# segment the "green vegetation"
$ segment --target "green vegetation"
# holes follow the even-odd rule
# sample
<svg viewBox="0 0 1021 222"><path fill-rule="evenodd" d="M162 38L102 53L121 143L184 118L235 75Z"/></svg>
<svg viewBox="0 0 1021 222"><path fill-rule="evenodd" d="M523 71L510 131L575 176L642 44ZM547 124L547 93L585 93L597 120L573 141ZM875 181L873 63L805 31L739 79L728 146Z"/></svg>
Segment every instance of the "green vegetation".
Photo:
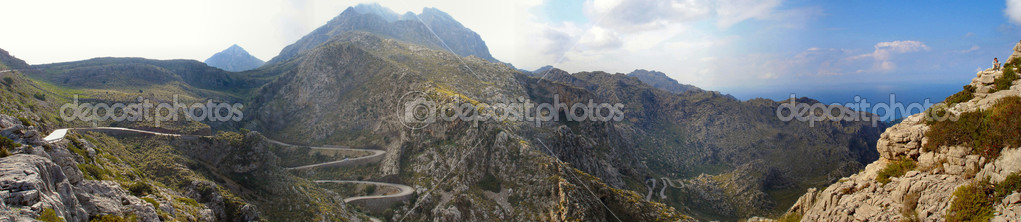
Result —
<svg viewBox="0 0 1021 222"><path fill-rule="evenodd" d="M201 207L204 206L193 199L185 197L177 197L176 200L187 205L195 207Z"/></svg>
<svg viewBox="0 0 1021 222"><path fill-rule="evenodd" d="M1015 64L1005 64L1003 68L1003 74L1001 78L997 78L994 82L995 86L994 90L1006 90L1010 88L1014 84L1012 83L1020 78L1014 69L1019 65Z"/></svg>
<svg viewBox="0 0 1021 222"><path fill-rule="evenodd" d="M948 106L958 103L968 101L974 98L973 93L975 92L976 88L973 86L969 85L965 85L964 87L963 85L963 90L950 96L945 99L944 103Z"/></svg>
<svg viewBox="0 0 1021 222"><path fill-rule="evenodd" d="M132 195L137 196L144 196L150 194L154 192L154 190L152 186L146 183L142 182L136 182L127 186L127 188Z"/></svg>
<svg viewBox="0 0 1021 222"><path fill-rule="evenodd" d="M133 222L138 221L137 216L133 214L130 214L126 217L117 216L117 215L106 214L97 217L93 217L90 221L91 222Z"/></svg>
<svg viewBox="0 0 1021 222"><path fill-rule="evenodd" d="M1015 192L1021 192L1021 175L1018 173L1014 173L1009 175L1002 181L995 186L993 193L995 197L1004 197L1011 194Z"/></svg>
<svg viewBox="0 0 1021 222"><path fill-rule="evenodd" d="M28 119L24 117L18 117L19 121L23 122L22 123L22 125L28 126L32 126L34 125L33 122Z"/></svg>
<svg viewBox="0 0 1021 222"><path fill-rule="evenodd" d="M9 77L5 77L4 76L3 81L6 85L11 86L13 84L13 80L12 78L8 76Z"/></svg>
<svg viewBox="0 0 1021 222"><path fill-rule="evenodd" d="M987 183L983 182L975 182L975 183L962 186L957 189L954 193L954 199L947 213L947 221L989 221L993 215L994 211L993 206L993 200L990 189Z"/></svg>
<svg viewBox="0 0 1021 222"><path fill-rule="evenodd" d="M939 147L944 146L962 145L972 147L976 153L982 154L985 158L995 159L1004 147L1016 147L1021 146L1021 118L1017 118L1021 113L1021 97L1013 96L1003 98L987 110L961 113L957 121L936 121L932 120L928 121L929 129L924 135L930 140L925 146L924 150L934 150Z"/></svg>
<svg viewBox="0 0 1021 222"><path fill-rule="evenodd" d="M18 147L22 146L21 144L17 143L10 139L6 137L2 136L0 136L0 157L6 157L10 155L9 149L17 148Z"/></svg>
<svg viewBox="0 0 1021 222"><path fill-rule="evenodd" d="M890 178L902 176L907 172L914 169L916 166L916 161L906 157L901 160L895 161L888 163L885 168L878 172L876 179L879 183L888 183L891 181Z"/></svg>
<svg viewBox="0 0 1021 222"><path fill-rule="evenodd" d="M92 164L79 164L78 167L81 172L83 172L83 176L87 179L92 180L102 180L108 178L110 178L114 175L110 171L102 167L97 166Z"/></svg>
<svg viewBox="0 0 1021 222"><path fill-rule="evenodd" d="M997 184L991 184L988 180L975 182L970 184L959 187L954 193L955 198L947 212L947 217L948 221L987 221L994 215L994 205L1006 196L1016 192L1021 192L1021 175L1018 173L1013 173Z"/></svg>
<svg viewBox="0 0 1021 222"><path fill-rule="evenodd" d="M36 219L40 221L47 222L56 222L65 221L62 217L58 217L56 214L55 210L51 208L45 208L40 212L40 216Z"/></svg>
<svg viewBox="0 0 1021 222"><path fill-rule="evenodd" d="M39 100L44 101L46 100L46 95L42 93L35 93L34 92L33 97Z"/></svg>
<svg viewBox="0 0 1021 222"><path fill-rule="evenodd" d="M494 175L490 173L486 173L484 177L478 182L478 185L481 189L489 191L498 193L501 189L501 184L498 178L494 176Z"/></svg>
<svg viewBox="0 0 1021 222"><path fill-rule="evenodd" d="M140 199L153 205L154 208L158 210L160 206L159 201L158 203L155 199L148 197L141 197Z"/></svg>
<svg viewBox="0 0 1021 222"><path fill-rule="evenodd" d="M789 213L787 214L786 214L776 220L778 222L800 222L803 216L801 213Z"/></svg>

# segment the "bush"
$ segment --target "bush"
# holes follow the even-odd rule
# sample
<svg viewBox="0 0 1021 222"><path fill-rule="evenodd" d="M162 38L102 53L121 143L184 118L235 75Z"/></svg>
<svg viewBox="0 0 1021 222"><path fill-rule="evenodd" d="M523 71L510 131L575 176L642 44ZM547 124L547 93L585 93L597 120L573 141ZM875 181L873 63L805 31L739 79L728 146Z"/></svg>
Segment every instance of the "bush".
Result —
<svg viewBox="0 0 1021 222"><path fill-rule="evenodd" d="M53 222L66 221L62 218L57 216L55 211L51 208L45 208L40 212L40 216L36 219L40 221L49 222Z"/></svg>
<svg viewBox="0 0 1021 222"><path fill-rule="evenodd" d="M159 209L160 204L155 199L148 197L143 197L139 199L143 199L142 200L149 203L152 204L155 209Z"/></svg>
<svg viewBox="0 0 1021 222"><path fill-rule="evenodd" d="M178 197L180 198L176 198L176 200L185 204L188 205L195 207L202 207L203 205L199 203L195 200L190 198L184 197Z"/></svg>
<svg viewBox="0 0 1021 222"><path fill-rule="evenodd" d="M976 89L974 86L968 85L963 86L963 90L950 96L945 99L944 103L948 105L949 106L957 103L964 102L971 100L974 96L973 93L974 93Z"/></svg>
<svg viewBox="0 0 1021 222"><path fill-rule="evenodd" d="M1005 67L1003 73L1003 77L994 80L995 88L997 90L1006 90L1010 88L1015 80L1019 79L1018 74L1014 71L1013 67Z"/></svg>
<svg viewBox="0 0 1021 222"><path fill-rule="evenodd" d="M878 172L876 179L879 183L883 183L884 184L890 182L890 178L902 176L907 172L914 169L916 165L915 161L909 158L905 158L901 160L888 163L885 168Z"/></svg>
<svg viewBox="0 0 1021 222"><path fill-rule="evenodd" d="M934 150L941 146L963 145L973 147L974 151L989 159L995 159L1004 147L1016 147L1021 146L1021 118L1017 118L1021 113L1021 97L1013 96L1003 98L988 110L960 113L958 121L929 121L930 129L924 134L930 141L925 145L924 150Z"/></svg>
<svg viewBox="0 0 1021 222"><path fill-rule="evenodd" d="M493 174L489 173L486 173L484 177L478 182L479 187L484 190L488 190L489 191L499 193L502 188L501 189L501 184L498 178L496 178Z"/></svg>
<svg viewBox="0 0 1021 222"><path fill-rule="evenodd" d="M10 77L5 77L4 76L3 81L5 84L10 86L13 85L13 79Z"/></svg>
<svg viewBox="0 0 1021 222"><path fill-rule="evenodd" d="M972 184L961 186L952 194L955 196L947 213L947 221L989 221L994 213L993 203L990 190L987 184L982 182L977 182Z"/></svg>
<svg viewBox="0 0 1021 222"><path fill-rule="evenodd" d="M100 180L104 179L104 175L113 175L107 170L102 168L95 165L89 164L79 164L78 167L85 177L85 179Z"/></svg>
<svg viewBox="0 0 1021 222"><path fill-rule="evenodd" d="M46 99L46 95L42 93L35 93L34 92L33 97L39 100L45 101Z"/></svg>
<svg viewBox="0 0 1021 222"><path fill-rule="evenodd" d="M126 217L117 216L117 215L106 214L104 215L98 216L91 219L90 222L129 222L138 221L137 216L133 214L130 214Z"/></svg>
<svg viewBox="0 0 1021 222"><path fill-rule="evenodd" d="M10 139L4 136L0 136L0 147L7 148L16 148L22 146L22 144L17 143Z"/></svg>
<svg viewBox="0 0 1021 222"><path fill-rule="evenodd" d="M19 121L21 121L23 126L33 126L34 124L29 119L22 117L18 117Z"/></svg>
<svg viewBox="0 0 1021 222"><path fill-rule="evenodd" d="M995 199L1000 199L1015 192L1021 192L1021 176L1017 173L1013 173L1006 177L1004 181L1002 181L995 186L994 192L994 196L999 198Z"/></svg>
<svg viewBox="0 0 1021 222"><path fill-rule="evenodd" d="M136 182L132 184L131 184L127 187L131 194L135 196L144 196L153 193L154 190L152 186L146 183L142 182Z"/></svg>

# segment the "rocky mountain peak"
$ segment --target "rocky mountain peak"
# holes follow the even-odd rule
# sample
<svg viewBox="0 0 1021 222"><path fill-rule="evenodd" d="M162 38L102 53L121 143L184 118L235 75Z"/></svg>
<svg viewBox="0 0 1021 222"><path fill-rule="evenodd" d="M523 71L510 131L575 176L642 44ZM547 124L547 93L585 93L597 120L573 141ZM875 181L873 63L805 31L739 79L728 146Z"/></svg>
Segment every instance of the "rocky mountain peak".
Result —
<svg viewBox="0 0 1021 222"><path fill-rule="evenodd" d="M465 27L448 14L434 8L425 8L421 14L409 12L399 16L391 10L377 4L361 4L347 9L326 24L316 29L296 42L284 48L278 56L271 59L268 63L273 64L282 63L297 57L302 54L346 33L358 31L366 32L440 50L449 50L460 56L475 56L493 62L498 62L490 53L485 43L477 33Z"/></svg>
<svg viewBox="0 0 1021 222"><path fill-rule="evenodd" d="M211 57L204 61L207 65L229 71L236 72L245 71L257 68L263 64L263 61L251 55L244 49L236 44L233 45L222 51L215 54Z"/></svg>

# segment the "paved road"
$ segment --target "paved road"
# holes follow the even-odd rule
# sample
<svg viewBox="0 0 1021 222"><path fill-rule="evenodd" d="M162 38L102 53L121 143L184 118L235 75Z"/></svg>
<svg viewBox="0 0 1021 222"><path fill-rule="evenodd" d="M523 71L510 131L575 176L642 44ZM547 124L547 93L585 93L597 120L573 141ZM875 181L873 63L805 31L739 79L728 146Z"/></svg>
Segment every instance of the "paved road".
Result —
<svg viewBox="0 0 1021 222"><path fill-rule="evenodd" d="M373 158L381 156L387 152L381 150L367 149L361 149L351 148L347 146L309 146L309 148L319 150L334 150L345 151L368 152L372 152L372 154L365 156L353 158L348 158L340 160L320 163L302 166L286 168L284 169L291 170L295 170L308 169L312 168L332 165L349 161L353 161ZM285 143L267 138L268 142L284 146L298 146L294 145Z"/></svg>
<svg viewBox="0 0 1021 222"><path fill-rule="evenodd" d="M373 199L402 198L410 195L414 192L414 188L406 185L388 183L365 181L339 180L319 180L315 183L343 183L366 184L393 187L399 189L400 193L392 194L349 197L344 199L345 202ZM165 133L134 129L117 127L92 127L90 128L71 128L57 129L44 138L45 141L50 143L62 140L66 135L69 130L102 131L116 131L138 133L162 136L172 136L179 137L188 135ZM349 161L367 159L383 155L387 152L381 150L361 149L351 148L347 146L310 146L311 149L372 152L371 155L360 157L341 160L288 168L288 170L305 169L329 165ZM285 146L297 146L270 139L266 138L268 142Z"/></svg>
<svg viewBox="0 0 1021 222"><path fill-rule="evenodd" d="M414 188L406 185L388 183L365 181L339 180L317 180L316 183L348 183L367 184L383 186L394 187L400 190L400 192L393 194L362 196L353 197L345 198L343 202L348 202L366 199L374 199L385 198L398 197L403 196L410 195L414 192Z"/></svg>

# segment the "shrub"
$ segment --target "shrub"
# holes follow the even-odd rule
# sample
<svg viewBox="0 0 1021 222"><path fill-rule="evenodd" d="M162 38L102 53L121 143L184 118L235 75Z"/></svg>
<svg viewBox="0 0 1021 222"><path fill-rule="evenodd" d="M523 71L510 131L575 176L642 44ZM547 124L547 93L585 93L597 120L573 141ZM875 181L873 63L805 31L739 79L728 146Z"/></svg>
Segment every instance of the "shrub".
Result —
<svg viewBox="0 0 1021 222"><path fill-rule="evenodd" d="M957 103L964 102L971 100L974 96L973 95L976 89L974 86L968 85L963 86L963 90L950 96L945 99L944 103L948 105L949 106Z"/></svg>
<svg viewBox="0 0 1021 222"><path fill-rule="evenodd" d="M991 191L986 183L980 182L965 185L958 188L954 193L954 198L947 213L947 221L989 221L993 215L994 211L991 195Z"/></svg>
<svg viewBox="0 0 1021 222"><path fill-rule="evenodd" d="M155 199L148 197L143 197L139 199L143 199L142 200L149 203L152 204L155 209L159 209L160 204Z"/></svg>
<svg viewBox="0 0 1021 222"><path fill-rule="evenodd" d="M106 214L104 215L98 216L91 219L90 222L129 222L138 221L137 216L133 214L130 214L126 217L117 216L117 215Z"/></svg>
<svg viewBox="0 0 1021 222"><path fill-rule="evenodd" d="M995 80L994 79L995 89L998 90L1006 90L1010 88L1015 80L1019 79L1019 77L1012 67L1004 67L1003 76Z"/></svg>
<svg viewBox="0 0 1021 222"><path fill-rule="evenodd" d="M142 182L136 182L131 184L127 187L131 194L135 196L144 196L153 193L154 190L152 186L146 183Z"/></svg>
<svg viewBox="0 0 1021 222"><path fill-rule="evenodd" d="M7 148L16 148L22 146L22 144L17 143L10 139L6 137L2 136L0 136L0 147Z"/></svg>
<svg viewBox="0 0 1021 222"><path fill-rule="evenodd" d="M998 198L995 199L1000 199L1015 192L1021 192L1021 176L1017 173L1013 173L1008 176L1002 181L995 186L994 191L994 196Z"/></svg>
<svg viewBox="0 0 1021 222"><path fill-rule="evenodd" d="M66 221L62 218L57 216L55 211L51 208L45 208L40 212L40 216L36 219L40 221L49 222L53 222Z"/></svg>
<svg viewBox="0 0 1021 222"><path fill-rule="evenodd" d="M1003 98L987 110L961 113L957 121L929 121L930 129L924 134L929 140L924 150L934 150L941 146L963 145L973 147L974 151L988 158L993 159L998 156L1001 149L1005 147L1016 147L1021 146L1021 118L1017 118L1021 113L1021 97L1013 96Z"/></svg>
<svg viewBox="0 0 1021 222"><path fill-rule="evenodd" d="M493 174L489 173L486 173L483 177L478 183L479 187L484 190L487 190L493 192L500 192L501 188L501 184L498 178L496 178Z"/></svg>
<svg viewBox="0 0 1021 222"><path fill-rule="evenodd" d="M3 81L5 84L10 86L13 85L13 79L10 77L5 77L4 76Z"/></svg>
<svg viewBox="0 0 1021 222"><path fill-rule="evenodd" d="M46 95L42 93L35 93L34 92L33 97L39 100L44 101L46 100Z"/></svg>
<svg viewBox="0 0 1021 222"><path fill-rule="evenodd" d="M22 117L18 117L19 121L21 121L23 126L33 126L34 124L29 119Z"/></svg>
<svg viewBox="0 0 1021 222"><path fill-rule="evenodd" d="M176 200L185 204L188 205L195 207L202 207L203 205L199 203L195 200L190 198L184 197L178 197L180 198L176 198Z"/></svg>
<svg viewBox="0 0 1021 222"><path fill-rule="evenodd" d="M901 160L888 163L885 168L878 172L876 179L879 183L883 183L884 184L890 182L890 178L902 176L907 172L914 169L916 165L915 161L909 158L905 158Z"/></svg>
<svg viewBox="0 0 1021 222"><path fill-rule="evenodd" d="M103 180L105 175L112 175L109 171L98 166L90 164L79 164L78 167L82 172L86 179L99 180Z"/></svg>

